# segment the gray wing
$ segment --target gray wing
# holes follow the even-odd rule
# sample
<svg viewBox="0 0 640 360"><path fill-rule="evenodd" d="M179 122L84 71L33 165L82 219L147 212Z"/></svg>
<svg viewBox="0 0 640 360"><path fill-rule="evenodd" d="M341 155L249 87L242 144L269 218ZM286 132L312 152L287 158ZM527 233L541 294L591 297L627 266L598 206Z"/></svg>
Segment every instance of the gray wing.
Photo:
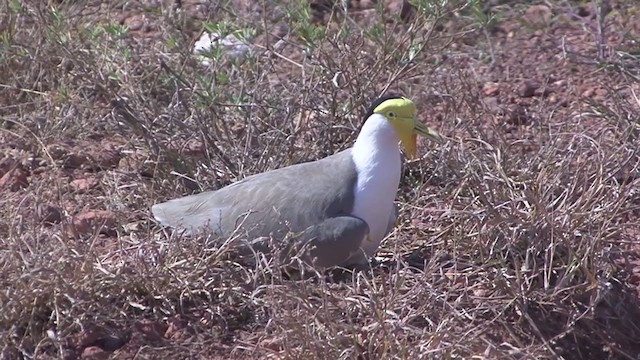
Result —
<svg viewBox="0 0 640 360"><path fill-rule="evenodd" d="M354 198L353 188L357 180L357 172L351 158L350 149L341 152L317 161L299 164L251 176L216 191L209 191L172 200L152 206L151 210L156 220L166 226L183 229L190 233L206 226L218 236L230 236L238 227L252 238L263 236L282 236L290 231L300 232L319 224L329 218L349 214L353 206Z"/></svg>
<svg viewBox="0 0 640 360"><path fill-rule="evenodd" d="M288 255L299 255L301 260L307 263L312 264L316 267L325 268L342 265L345 265L348 259L354 254L360 251L360 247L363 240L369 233L369 228L366 222L358 217L350 216L340 216L329 218L308 228L294 239L295 242L288 252Z"/></svg>

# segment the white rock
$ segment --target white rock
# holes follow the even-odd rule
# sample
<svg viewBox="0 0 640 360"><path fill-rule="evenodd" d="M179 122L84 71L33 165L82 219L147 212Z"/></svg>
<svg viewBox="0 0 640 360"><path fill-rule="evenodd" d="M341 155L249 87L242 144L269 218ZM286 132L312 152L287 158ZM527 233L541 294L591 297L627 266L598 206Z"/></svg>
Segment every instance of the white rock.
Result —
<svg viewBox="0 0 640 360"><path fill-rule="evenodd" d="M221 39L220 34L216 33L209 34L205 32L196 42L194 45L193 53L201 56L201 63L205 66L211 65L211 59L200 54L209 52L216 46L222 46L224 55L236 60L244 60L249 52L251 51L251 46L239 39L234 35L230 34Z"/></svg>

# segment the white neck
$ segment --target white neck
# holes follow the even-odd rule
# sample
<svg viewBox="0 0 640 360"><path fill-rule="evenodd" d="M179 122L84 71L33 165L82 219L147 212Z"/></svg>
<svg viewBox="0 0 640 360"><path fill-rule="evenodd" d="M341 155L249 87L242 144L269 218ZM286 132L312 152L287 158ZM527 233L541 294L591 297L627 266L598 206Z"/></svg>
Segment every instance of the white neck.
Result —
<svg viewBox="0 0 640 360"><path fill-rule="evenodd" d="M398 135L387 119L383 115L373 114L364 124L352 149L352 158L358 172L357 183L355 187L355 200L352 214L361 218L368 223L370 230L370 235L373 241L363 245L365 251L369 257L374 253L385 234L393 208L393 204L399 184L401 172L401 160Z"/></svg>
<svg viewBox="0 0 640 360"><path fill-rule="evenodd" d="M399 154L399 138L395 130L387 119L383 115L375 114L366 120L359 134L353 147L355 153L356 152L369 153L370 151L377 152L375 151L393 152Z"/></svg>

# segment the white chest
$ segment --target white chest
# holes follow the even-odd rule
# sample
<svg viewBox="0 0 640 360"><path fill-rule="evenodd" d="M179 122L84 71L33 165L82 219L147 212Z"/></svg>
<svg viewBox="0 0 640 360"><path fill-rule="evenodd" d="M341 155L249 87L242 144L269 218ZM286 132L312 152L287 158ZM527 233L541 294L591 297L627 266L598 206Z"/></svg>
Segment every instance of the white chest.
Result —
<svg viewBox="0 0 640 360"><path fill-rule="evenodd" d="M370 237L367 241L363 241L362 247L367 257L371 257L376 251L385 235L393 212L393 205L399 185L401 174L401 159L397 135L386 119L382 118L380 122L371 124L371 118L363 128L352 150L352 155L358 174L357 182L354 189L355 199L352 214L361 218L367 222L370 230ZM374 125L373 129L366 129L367 125ZM366 136L369 132L370 136Z"/></svg>
<svg viewBox="0 0 640 360"><path fill-rule="evenodd" d="M400 162L398 159L397 166L381 166L377 168L379 175L371 177L359 178L355 190L355 200L352 214L366 221L369 226L370 232L370 239L363 242L362 247L367 256L370 257L375 253L386 233L393 211L393 204L397 191L400 179Z"/></svg>

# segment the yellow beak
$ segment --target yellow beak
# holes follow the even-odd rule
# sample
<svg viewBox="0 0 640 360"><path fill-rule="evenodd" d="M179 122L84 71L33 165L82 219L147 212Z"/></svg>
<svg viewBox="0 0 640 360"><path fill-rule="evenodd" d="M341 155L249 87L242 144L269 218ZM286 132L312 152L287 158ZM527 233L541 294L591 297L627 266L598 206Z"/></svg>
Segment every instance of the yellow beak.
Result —
<svg viewBox="0 0 640 360"><path fill-rule="evenodd" d="M407 156L410 159L415 158L417 150L417 135L420 135L429 138L438 142L442 142L442 137L434 130L428 127L416 119L414 118L398 118L391 121L391 122L396 131Z"/></svg>

